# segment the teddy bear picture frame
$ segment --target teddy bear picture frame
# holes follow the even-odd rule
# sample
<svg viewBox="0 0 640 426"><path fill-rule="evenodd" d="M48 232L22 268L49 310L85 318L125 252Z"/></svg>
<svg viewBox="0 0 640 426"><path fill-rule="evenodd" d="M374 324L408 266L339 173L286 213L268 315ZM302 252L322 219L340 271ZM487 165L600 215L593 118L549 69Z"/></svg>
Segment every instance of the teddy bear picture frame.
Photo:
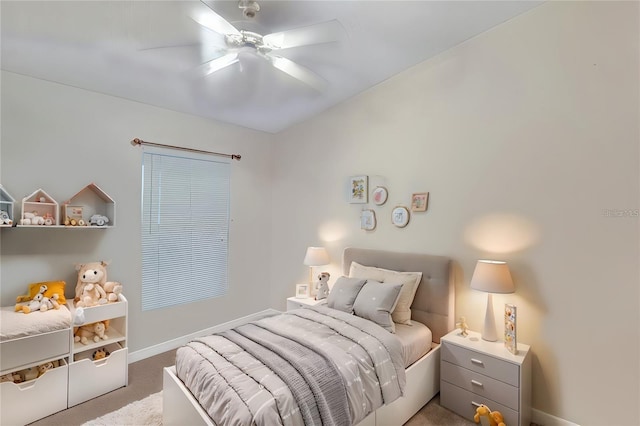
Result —
<svg viewBox="0 0 640 426"><path fill-rule="evenodd" d="M296 298L301 298L301 299L310 297L309 296L309 284L297 284L296 287Z"/></svg>
<svg viewBox="0 0 640 426"><path fill-rule="evenodd" d="M516 327L517 311L517 307L512 304L505 304L504 323L505 323L504 338L504 343L506 348L513 354L517 354L517 333Z"/></svg>

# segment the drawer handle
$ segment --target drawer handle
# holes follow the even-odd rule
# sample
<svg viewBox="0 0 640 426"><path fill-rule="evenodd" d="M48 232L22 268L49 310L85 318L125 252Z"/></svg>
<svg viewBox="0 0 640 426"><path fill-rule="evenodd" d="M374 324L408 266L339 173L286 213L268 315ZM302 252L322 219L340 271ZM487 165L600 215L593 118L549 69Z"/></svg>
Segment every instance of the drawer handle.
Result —
<svg viewBox="0 0 640 426"><path fill-rule="evenodd" d="M481 387L483 387L483 384L482 383L472 379L471 382L471 384Z"/></svg>
<svg viewBox="0 0 640 426"><path fill-rule="evenodd" d="M471 401L471 404L476 407L480 407L482 404L477 403L473 401Z"/></svg>
<svg viewBox="0 0 640 426"><path fill-rule="evenodd" d="M482 366L485 364L482 361L477 359L471 358L471 362L474 364Z"/></svg>

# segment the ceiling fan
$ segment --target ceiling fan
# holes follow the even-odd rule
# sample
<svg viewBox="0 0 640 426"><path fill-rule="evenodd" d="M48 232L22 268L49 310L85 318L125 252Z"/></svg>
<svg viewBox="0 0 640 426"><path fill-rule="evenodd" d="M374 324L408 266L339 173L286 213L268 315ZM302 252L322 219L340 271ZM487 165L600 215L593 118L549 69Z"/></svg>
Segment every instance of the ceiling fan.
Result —
<svg viewBox="0 0 640 426"><path fill-rule="evenodd" d="M238 28L217 13L203 0L207 7L204 12L190 17L196 22L205 28L222 36L218 51L221 55L205 62L197 68L196 72L205 76L237 63L241 52L249 52L266 61L275 68L304 83L319 91L323 90L327 83L322 77L309 69L283 56L277 54L279 50L338 41L344 32L344 28L337 20L333 20L304 27L263 35L256 32ZM242 11L242 15L247 19L254 19L260 10L260 5L254 0L239 0L238 6Z"/></svg>

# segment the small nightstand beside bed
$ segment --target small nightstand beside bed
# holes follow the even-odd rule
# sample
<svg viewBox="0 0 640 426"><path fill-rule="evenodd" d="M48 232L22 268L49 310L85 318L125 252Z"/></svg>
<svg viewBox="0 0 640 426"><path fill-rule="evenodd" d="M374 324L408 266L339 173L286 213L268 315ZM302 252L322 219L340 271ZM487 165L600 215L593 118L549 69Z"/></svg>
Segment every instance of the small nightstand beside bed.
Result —
<svg viewBox="0 0 640 426"><path fill-rule="evenodd" d="M384 286L404 272L416 272L419 283L412 302L410 316L400 320L413 325L390 324L393 334L383 328L377 318L366 318L323 306L298 309L282 314L278 313L240 326L234 321L233 329L198 339L178 350L176 366L164 369L163 425L196 424L211 425L228 423L240 419L258 424L356 424L363 426L403 424L439 392L440 338L454 328L454 285L450 272L450 260L445 257L353 248L346 248L343 255L343 274L364 278L363 274L369 274L369 283L389 281ZM219 365L207 373L202 372L204 365ZM379 287L368 286L367 290L379 291ZM365 283L357 297L365 294ZM313 370L318 370L321 374L314 376Z"/></svg>

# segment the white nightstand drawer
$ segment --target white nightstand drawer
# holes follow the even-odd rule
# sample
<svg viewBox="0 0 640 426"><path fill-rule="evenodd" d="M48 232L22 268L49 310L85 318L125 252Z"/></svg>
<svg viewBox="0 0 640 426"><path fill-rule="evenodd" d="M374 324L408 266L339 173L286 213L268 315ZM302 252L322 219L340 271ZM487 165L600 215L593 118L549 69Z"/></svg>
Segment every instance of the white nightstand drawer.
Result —
<svg viewBox="0 0 640 426"><path fill-rule="evenodd" d="M519 411L519 389L506 383L496 380L492 378L456 365L446 361L441 362L441 378L445 381L484 397L489 398L516 411Z"/></svg>
<svg viewBox="0 0 640 426"><path fill-rule="evenodd" d="M489 407L492 411L498 411L503 415L505 423L510 426L519 426L519 417L517 412L490 399L478 395L456 386L445 381L441 381L440 404L444 407L451 410L472 421L476 412L477 404L484 404Z"/></svg>
<svg viewBox="0 0 640 426"><path fill-rule="evenodd" d="M442 347L442 359L451 363L496 379L517 387L519 386L519 366L515 364L496 358L492 357L476 351L470 350L445 342Z"/></svg>

